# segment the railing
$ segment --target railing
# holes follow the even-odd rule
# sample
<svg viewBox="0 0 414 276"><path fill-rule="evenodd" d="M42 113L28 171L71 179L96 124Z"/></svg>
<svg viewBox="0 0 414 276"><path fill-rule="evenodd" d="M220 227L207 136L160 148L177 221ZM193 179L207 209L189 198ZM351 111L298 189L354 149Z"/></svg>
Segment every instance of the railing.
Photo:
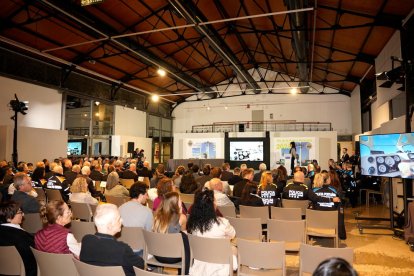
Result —
<svg viewBox="0 0 414 276"><path fill-rule="evenodd" d="M221 122L215 123L208 125L198 125L192 126L191 133L206 133L229 132L251 132L274 131L331 131L332 127L331 123L327 122L307 122L285 121L238 121L236 122Z"/></svg>
<svg viewBox="0 0 414 276"><path fill-rule="evenodd" d="M73 136L82 136L89 135L89 127L83 127L85 128L79 127L75 127L77 128L71 128L67 129L68 131L68 135ZM112 135L112 127L93 127L93 135Z"/></svg>

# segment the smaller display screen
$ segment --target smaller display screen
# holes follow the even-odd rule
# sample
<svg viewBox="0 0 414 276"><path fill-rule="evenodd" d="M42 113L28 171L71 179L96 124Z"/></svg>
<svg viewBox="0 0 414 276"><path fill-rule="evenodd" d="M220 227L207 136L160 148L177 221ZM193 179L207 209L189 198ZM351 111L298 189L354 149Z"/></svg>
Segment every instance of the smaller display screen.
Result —
<svg viewBox="0 0 414 276"><path fill-rule="evenodd" d="M230 141L229 148L230 146L230 161L262 161L264 160L263 141Z"/></svg>
<svg viewBox="0 0 414 276"><path fill-rule="evenodd" d="M81 155L82 153L82 142L78 141L80 142L68 142L67 149L67 155Z"/></svg>

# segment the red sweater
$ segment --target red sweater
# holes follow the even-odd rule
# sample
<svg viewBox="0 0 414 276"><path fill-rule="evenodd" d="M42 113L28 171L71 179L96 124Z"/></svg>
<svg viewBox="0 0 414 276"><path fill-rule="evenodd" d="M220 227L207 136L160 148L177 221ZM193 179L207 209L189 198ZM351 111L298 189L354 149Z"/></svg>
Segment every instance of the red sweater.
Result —
<svg viewBox="0 0 414 276"><path fill-rule="evenodd" d="M58 224L49 224L49 225L36 233L35 238L35 247L39 250L45 252L63 254L67 254L71 253L67 244L67 236L70 230Z"/></svg>

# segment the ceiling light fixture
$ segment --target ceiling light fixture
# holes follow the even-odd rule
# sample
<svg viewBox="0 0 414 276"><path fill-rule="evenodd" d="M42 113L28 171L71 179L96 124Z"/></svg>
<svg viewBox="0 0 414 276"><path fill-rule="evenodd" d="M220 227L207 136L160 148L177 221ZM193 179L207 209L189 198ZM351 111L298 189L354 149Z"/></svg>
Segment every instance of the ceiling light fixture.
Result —
<svg viewBox="0 0 414 276"><path fill-rule="evenodd" d="M99 101L95 101L95 105L98 106L100 105L100 102Z"/></svg>
<svg viewBox="0 0 414 276"><path fill-rule="evenodd" d="M159 100L159 96L157 94L153 94L151 97L152 101L154 102L158 102Z"/></svg>
<svg viewBox="0 0 414 276"><path fill-rule="evenodd" d="M166 76L166 71L164 69L160 68L157 70L158 75L162 77Z"/></svg>

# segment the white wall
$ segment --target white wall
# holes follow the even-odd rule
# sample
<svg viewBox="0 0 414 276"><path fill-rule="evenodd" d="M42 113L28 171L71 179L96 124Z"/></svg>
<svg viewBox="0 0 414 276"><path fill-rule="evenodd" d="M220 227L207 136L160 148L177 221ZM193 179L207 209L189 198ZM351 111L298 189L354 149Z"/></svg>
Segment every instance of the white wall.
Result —
<svg viewBox="0 0 414 276"><path fill-rule="evenodd" d="M379 105L379 101L378 100L371 104L371 117L372 129L380 128L382 124L388 121L389 121L389 107L388 102L385 103L381 105Z"/></svg>
<svg viewBox="0 0 414 276"><path fill-rule="evenodd" d="M138 137L146 137L147 121L145 112L121 106L116 105L114 108L114 135L122 135Z"/></svg>
<svg viewBox="0 0 414 276"><path fill-rule="evenodd" d="M61 119L62 95L56 90L19 81L3 77L0 76L0 85L1 89L0 96L0 125L13 125L14 123L10 118L14 113L7 105L14 97L16 93L20 101L29 101L29 110L27 111L27 115L18 115L18 125L24 127L28 127L59 130L61 127Z"/></svg>
<svg viewBox="0 0 414 276"><path fill-rule="evenodd" d="M357 85L351 94L351 115L352 121L351 119L352 125L352 134L357 134L362 132L362 127L361 110L360 91L360 87L361 86Z"/></svg>
<svg viewBox="0 0 414 276"><path fill-rule="evenodd" d="M35 163L45 158L49 160L60 157L66 157L68 134L66 130L56 130L35 128L23 127L18 127L18 139L17 143L18 155L18 161L22 161ZM0 126L0 141L2 141L0 149L0 160L12 160L13 142L13 126Z"/></svg>
<svg viewBox="0 0 414 276"><path fill-rule="evenodd" d="M352 123L350 118L351 110L351 98L344 95L297 95L285 94L281 95L271 94L261 94L257 95L247 95L239 97L229 97L206 101L186 102L181 104L174 109L173 114L174 119L173 124L173 132L176 133L190 132L193 125L211 124L215 122L252 121L252 110L264 110L264 120L270 120L270 114L273 113L273 120L294 120L302 122L331 122L334 130L341 134L352 134ZM249 103L250 108L246 108ZM210 110L206 110L209 105Z"/></svg>
<svg viewBox="0 0 414 276"><path fill-rule="evenodd" d="M135 146L134 148L144 149L144 154L146 158L146 160L150 162L151 164L152 156L152 139L150 138L130 136L120 135L113 135L112 138L112 146L111 150L113 155L125 157L130 157L130 154L128 152L128 142L134 142Z"/></svg>

